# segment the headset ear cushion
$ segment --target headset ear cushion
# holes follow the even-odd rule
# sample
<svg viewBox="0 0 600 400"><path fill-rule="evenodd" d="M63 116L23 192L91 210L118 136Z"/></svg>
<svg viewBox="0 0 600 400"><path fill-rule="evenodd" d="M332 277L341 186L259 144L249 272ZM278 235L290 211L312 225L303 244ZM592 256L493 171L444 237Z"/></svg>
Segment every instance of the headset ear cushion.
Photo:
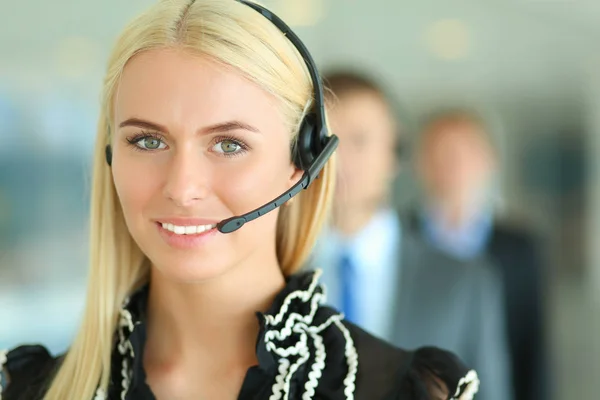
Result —
<svg viewBox="0 0 600 400"><path fill-rule="evenodd" d="M294 148L294 162L297 167L302 170L307 170L318 153L318 149L314 149L315 145L314 141L316 125L311 117L312 116L306 116L300 127L297 139Z"/></svg>
<svg viewBox="0 0 600 400"><path fill-rule="evenodd" d="M112 150L111 145L106 145L105 149L105 153L106 161L109 166L111 166L112 162Z"/></svg>

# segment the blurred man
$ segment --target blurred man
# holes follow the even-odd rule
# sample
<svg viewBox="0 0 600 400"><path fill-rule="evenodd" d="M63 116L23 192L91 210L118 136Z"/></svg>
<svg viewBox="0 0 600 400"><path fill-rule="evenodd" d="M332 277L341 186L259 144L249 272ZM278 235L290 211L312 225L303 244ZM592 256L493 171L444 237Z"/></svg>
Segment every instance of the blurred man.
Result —
<svg viewBox="0 0 600 400"><path fill-rule="evenodd" d="M398 144L403 140L388 101L380 87L367 78L350 72L340 71L325 76L325 83L332 92L327 101L332 131L341 138L338 151L339 175L331 226L327 228L316 247L310 266L323 269L323 282L326 286L329 302L344 312L347 318L374 334L401 346L412 348L429 345L439 346L455 352L479 373L482 381L478 400L507 400L511 398L506 356L500 282L488 265L482 260L464 262L450 257L428 245L419 237L403 227L402 218L392 203L392 183L399 170Z"/></svg>
<svg viewBox="0 0 600 400"><path fill-rule="evenodd" d="M398 126L382 91L366 77L347 72L339 72L325 76L325 83L331 91L327 99L332 130L341 138L337 152L339 169L332 217L333 225L324 236L315 260L320 265L333 265L341 268L325 268L323 280L327 285L330 300L344 312L347 319L357 323L379 336L389 339L392 328L390 315L394 312L395 292L397 282L400 235L400 218L390 203L390 188L398 169L397 148L399 143Z"/></svg>
<svg viewBox="0 0 600 400"><path fill-rule="evenodd" d="M427 196L426 204L418 207L419 211L414 217L415 227L428 242L444 253L461 260L469 260L487 256L498 270L503 279L505 310L516 400L530 400L549 399L544 380L547 361L544 354L545 342L543 331L543 316L540 259L532 236L523 230L495 221L493 206L493 183L498 170L498 155L484 123L477 115L461 110L449 110L437 114L426 123L420 139L417 169Z"/></svg>

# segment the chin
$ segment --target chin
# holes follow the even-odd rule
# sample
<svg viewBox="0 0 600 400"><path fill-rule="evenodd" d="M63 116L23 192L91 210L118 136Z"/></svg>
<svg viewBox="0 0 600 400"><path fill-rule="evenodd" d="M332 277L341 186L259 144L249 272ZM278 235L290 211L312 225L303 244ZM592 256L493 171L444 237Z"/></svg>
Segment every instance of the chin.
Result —
<svg viewBox="0 0 600 400"><path fill-rule="evenodd" d="M201 283L218 277L226 273L230 269L223 266L218 266L214 264L210 265L205 265L204 263L192 262L170 262L165 264L159 263L153 263L152 268L156 270L161 277L177 283Z"/></svg>
<svg viewBox="0 0 600 400"><path fill-rule="evenodd" d="M152 259L152 268L163 278L180 283L198 283L213 279L223 275L232 268L233 263L227 263L221 258L217 262L213 262L208 258L202 258L189 254L170 257L163 256Z"/></svg>

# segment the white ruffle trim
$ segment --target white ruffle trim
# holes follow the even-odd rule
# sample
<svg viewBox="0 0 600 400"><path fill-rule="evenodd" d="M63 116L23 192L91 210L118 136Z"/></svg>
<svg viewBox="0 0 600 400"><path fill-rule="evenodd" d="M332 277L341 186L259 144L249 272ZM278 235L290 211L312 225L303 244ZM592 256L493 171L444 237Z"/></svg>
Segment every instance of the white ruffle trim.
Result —
<svg viewBox="0 0 600 400"><path fill-rule="evenodd" d="M94 400L106 400L107 398L106 392L102 388L98 388L95 394Z"/></svg>
<svg viewBox="0 0 600 400"><path fill-rule="evenodd" d="M311 400L314 396L325 366L327 356L321 333L325 330L335 325L342 333L345 339L345 353L348 369L344 382L344 393L347 400L354 400L355 383L358 366L358 355L350 334L342 322L343 318L342 314L333 315L320 325L313 325L315 316L319 307L325 300L325 293L315 293L322 272L318 269L313 276L312 281L307 290L298 290L291 293L285 298L281 308L275 316L265 314L265 324L273 328L283 324L279 329L269 329L265 334L265 345L267 350L280 356L278 370L269 400L290 400L290 388L293 375L311 358L309 340L314 348L314 355L302 396L302 400ZM131 383L132 376L131 363L135 356L133 348L129 338L135 327L131 314L126 308L130 299L126 299L120 311L118 352L123 356L121 375L121 400L125 399ZM295 299L310 304L310 311L306 316L294 312L287 314L291 304ZM278 346L278 342L283 342L294 334L298 336L298 341L291 347L284 347ZM106 393L99 387L94 400L106 400Z"/></svg>
<svg viewBox="0 0 600 400"><path fill-rule="evenodd" d="M128 298L125 302L125 306L121 308L120 313L119 327L118 331L119 335L118 351L122 355L121 384L122 391L121 392L121 400L125 400L130 386L133 372L130 367L130 360L133 360L135 356L132 344L129 339L129 335L133 332L134 326L132 316L130 312L125 307L128 302ZM125 329L129 332L126 334Z"/></svg>
<svg viewBox="0 0 600 400"><path fill-rule="evenodd" d="M358 355L352 339L349 332L341 322L344 317L340 314L334 315L318 326L313 325L314 317L320 304L325 301L324 293L314 293L318 285L318 280L322 272L317 270L308 289L295 291L289 294L284 300L282 307L275 316L266 315L266 324L275 327L283 322L283 327L279 330L268 330L265 335L265 345L268 350L280 356L278 372L269 400L289 400L291 379L300 367L310 359L310 348L308 343L310 339L315 350L314 358L308 376L308 380L305 384L302 400L312 400L325 367L326 353L321 333L334 324L341 331L346 341L345 352L348 368L348 372L344 382L345 387L344 391L347 400L353 400L354 396L356 375L358 367ZM306 303L310 301L310 312L306 315L301 315L293 312L286 316L291 303L295 299L299 299ZM276 342L281 342L290 337L294 333L299 334L299 340L295 345L286 348L278 346ZM298 358L292 363L290 357Z"/></svg>
<svg viewBox="0 0 600 400"><path fill-rule="evenodd" d="M125 400L131 383L133 372L130 367L135 356L133 348L129 338L135 327L131 313L127 309L130 299L128 296L122 304L119 313L119 320L117 330L119 340L117 344L117 350L122 357L121 380L121 400ZM107 400L107 394L104 388L98 387L95 393L94 400Z"/></svg>
<svg viewBox="0 0 600 400"><path fill-rule="evenodd" d="M6 350L1 350L0 353L0 375L4 374L3 368L7 361L7 357L8 351ZM1 376L0 379L0 400L2 400L2 391L3 393L2 381Z"/></svg>
<svg viewBox="0 0 600 400"><path fill-rule="evenodd" d="M478 392L480 383L477 373L473 370L470 370L465 377L461 378L458 384L457 391L454 396L450 400L474 400L474 395Z"/></svg>

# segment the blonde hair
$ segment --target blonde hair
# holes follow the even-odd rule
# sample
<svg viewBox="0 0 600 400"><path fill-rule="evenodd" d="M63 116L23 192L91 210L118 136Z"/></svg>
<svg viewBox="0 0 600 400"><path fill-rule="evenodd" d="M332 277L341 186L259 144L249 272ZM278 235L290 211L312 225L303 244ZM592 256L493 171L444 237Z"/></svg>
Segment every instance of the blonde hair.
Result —
<svg viewBox="0 0 600 400"><path fill-rule="evenodd" d="M275 26L258 12L233 0L162 0L128 25L117 42L109 60L104 86L93 165L92 195L90 229L90 272L84 317L79 332L46 393L45 400L92 399L97 388L107 391L111 372L111 355L120 307L127 296L138 286L148 280L149 263L128 232L112 180L111 171L105 160L104 149L109 140L113 115L113 102L116 89L125 65L135 54L152 49L172 47L209 57L222 65L234 68L280 100L282 112L289 122L291 141L296 137L300 123L312 104L313 85L303 60L294 47ZM333 192L334 168L329 161L319 177L309 188L298 195L293 204L280 210L277 224L276 247L281 269L285 275L292 274L302 266L310 253L327 215Z"/></svg>

